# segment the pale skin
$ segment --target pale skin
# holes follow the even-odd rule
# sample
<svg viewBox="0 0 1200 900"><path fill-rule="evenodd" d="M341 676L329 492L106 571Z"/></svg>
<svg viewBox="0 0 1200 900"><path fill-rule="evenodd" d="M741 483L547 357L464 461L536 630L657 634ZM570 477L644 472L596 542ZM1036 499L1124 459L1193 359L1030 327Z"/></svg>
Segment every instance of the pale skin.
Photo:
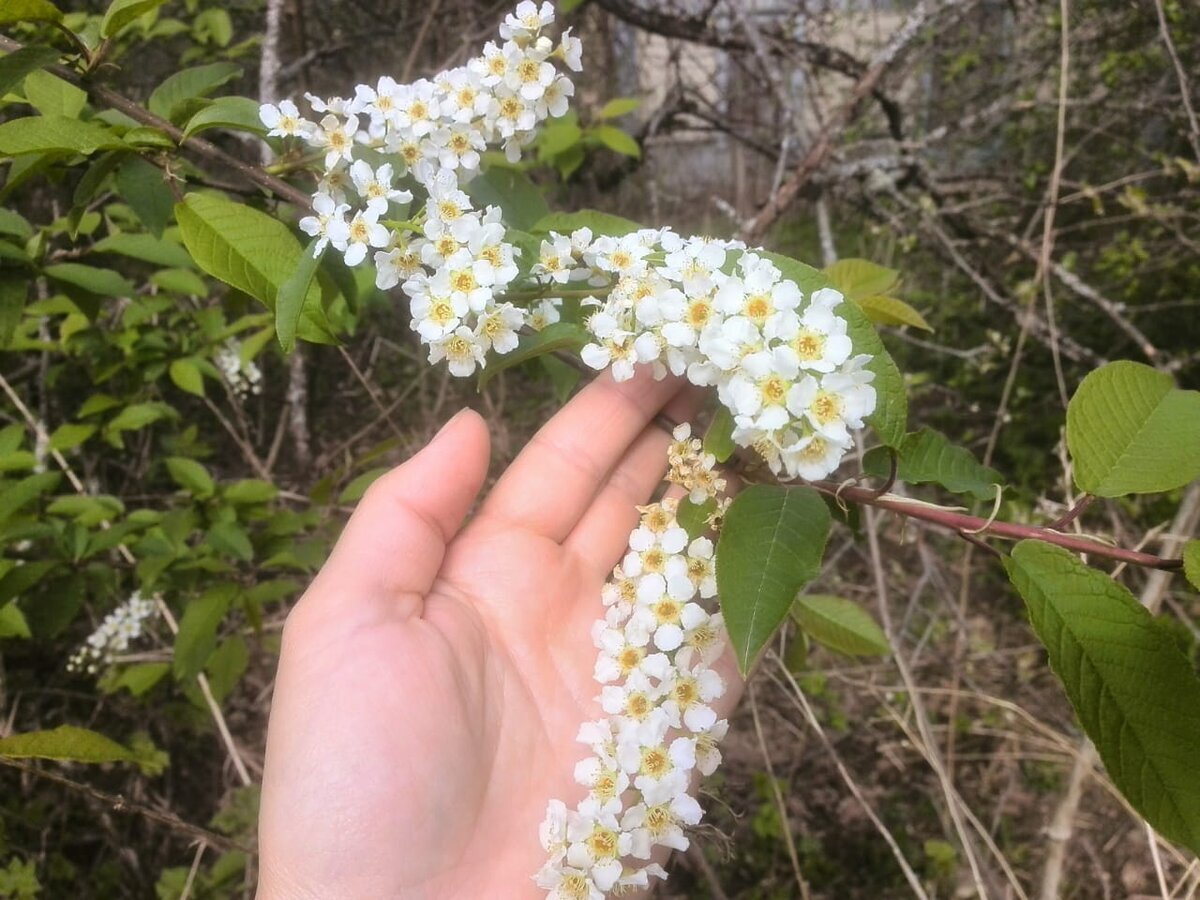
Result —
<svg viewBox="0 0 1200 900"><path fill-rule="evenodd" d="M260 898L406 898L545 898L530 878L545 860L536 834L550 798L576 803L584 793L571 774L587 750L574 740L581 722L600 717L590 627L602 614L601 587L624 553L630 531L664 476L669 435L652 421L660 410L679 421L694 413L698 396L675 381L655 382L645 374L618 385L606 373L581 392L539 432L475 509L489 463L489 436L484 421L471 410L461 412L419 453L371 486L327 563L287 620L269 725L260 828ZM717 708L725 716L742 691L727 655L718 664L731 687Z"/></svg>

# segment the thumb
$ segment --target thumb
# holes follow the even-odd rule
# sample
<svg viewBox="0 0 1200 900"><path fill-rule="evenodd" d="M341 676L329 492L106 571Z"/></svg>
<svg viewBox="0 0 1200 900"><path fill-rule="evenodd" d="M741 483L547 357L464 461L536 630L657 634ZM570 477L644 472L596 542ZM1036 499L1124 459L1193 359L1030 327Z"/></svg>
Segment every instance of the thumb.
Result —
<svg viewBox="0 0 1200 900"><path fill-rule="evenodd" d="M487 426L479 414L466 408L454 416L428 445L403 464L380 478L369 488L350 519L331 556L314 583L314 593L345 598L380 599L388 603L412 604L411 614L420 615L423 598L439 572L446 548L458 531L486 477L490 456Z"/></svg>

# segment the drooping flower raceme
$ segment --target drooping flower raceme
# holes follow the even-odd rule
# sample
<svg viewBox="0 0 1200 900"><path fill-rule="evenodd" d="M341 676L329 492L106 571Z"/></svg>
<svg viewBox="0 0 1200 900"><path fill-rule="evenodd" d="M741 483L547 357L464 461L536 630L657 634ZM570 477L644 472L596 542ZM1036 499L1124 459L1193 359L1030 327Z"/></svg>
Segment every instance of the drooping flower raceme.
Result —
<svg viewBox="0 0 1200 900"><path fill-rule="evenodd" d="M144 598L136 590L127 601L107 615L100 625L86 640L70 658L67 667L68 671L79 672L95 675L117 655L126 651L132 641L136 640L143 632L145 622L156 614L156 605L153 599Z"/></svg>
<svg viewBox="0 0 1200 900"><path fill-rule="evenodd" d="M594 673L604 718L582 724L577 738L589 754L575 766L575 779L588 793L572 810L560 800L551 800L539 835L548 860L534 879L557 900L602 897L609 892L648 887L651 878L666 878L666 871L650 860L655 848L688 849L686 829L697 824L704 813L692 793L696 777L713 773L721 758L717 745L729 726L711 706L727 690L723 679L711 666L725 649L721 614L714 611L716 588L712 540L707 535L692 539L676 519L677 502L665 500L640 509L641 521L629 538L629 551L602 592L605 616L594 624L592 639L599 652ZM702 505L724 487L711 455L706 455L686 424L678 427L669 454L669 480L689 491L690 501ZM714 523L728 502L720 499L715 506Z"/></svg>

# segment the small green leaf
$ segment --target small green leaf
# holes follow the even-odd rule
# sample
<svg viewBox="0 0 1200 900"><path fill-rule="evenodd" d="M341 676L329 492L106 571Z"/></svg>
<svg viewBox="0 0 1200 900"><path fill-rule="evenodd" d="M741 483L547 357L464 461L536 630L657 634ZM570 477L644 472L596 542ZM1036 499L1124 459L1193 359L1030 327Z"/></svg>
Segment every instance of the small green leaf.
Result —
<svg viewBox="0 0 1200 900"><path fill-rule="evenodd" d="M638 231L642 227L632 220L591 209L585 209L570 213L558 212L547 214L535 222L529 230L535 234L547 234L551 231L567 235L580 228L589 228L595 236L609 236L618 237Z"/></svg>
<svg viewBox="0 0 1200 900"><path fill-rule="evenodd" d="M242 561L250 561L253 557L254 553L252 544L245 530L235 522L217 522L209 529L208 540L211 546L219 553L226 556L230 556Z"/></svg>
<svg viewBox="0 0 1200 900"><path fill-rule="evenodd" d="M259 117L260 103L245 97L233 96L219 97L191 118L184 130L185 139L210 129L217 128L251 133L265 136L267 132Z"/></svg>
<svg viewBox="0 0 1200 900"><path fill-rule="evenodd" d="M145 694L161 681L171 669L171 665L167 663L143 663L129 666L123 669L110 681L103 686L111 694L123 688L129 690L133 696L139 697Z"/></svg>
<svg viewBox="0 0 1200 900"><path fill-rule="evenodd" d="M386 467L377 467L369 470L354 478L341 493L337 499L340 504L354 503L360 500L370 486L380 477L390 470Z"/></svg>
<svg viewBox="0 0 1200 900"><path fill-rule="evenodd" d="M133 210L139 219L154 236L161 237L171 217L174 205L174 198L165 182L163 173L150 163L140 157L134 156L122 163L116 173L117 191Z"/></svg>
<svg viewBox="0 0 1200 900"><path fill-rule="evenodd" d="M907 303L895 297L880 294L862 298L855 301L871 321L878 324L897 326L910 326L931 332L934 330L919 312Z"/></svg>
<svg viewBox="0 0 1200 900"><path fill-rule="evenodd" d="M29 287L29 279L17 274L0 273L0 349L8 346L22 317Z"/></svg>
<svg viewBox="0 0 1200 900"><path fill-rule="evenodd" d="M720 463L727 462L734 454L737 448L731 437L735 426L733 416L727 407L721 405L716 408L712 421L703 438L703 451L711 455Z"/></svg>
<svg viewBox="0 0 1200 900"><path fill-rule="evenodd" d="M29 627L24 615L14 601L0 606L0 639L7 638L19 638L28 639L32 637Z"/></svg>
<svg viewBox="0 0 1200 900"><path fill-rule="evenodd" d="M217 646L208 659L205 668L214 697L220 704L229 696L245 672L249 661L249 651L245 640L241 635L235 634Z"/></svg>
<svg viewBox="0 0 1200 900"><path fill-rule="evenodd" d="M133 285L118 273L113 270L89 266L77 263L61 263L45 267L44 271L47 276L56 281L76 287L93 294L118 298L132 296L135 291Z"/></svg>
<svg viewBox="0 0 1200 900"><path fill-rule="evenodd" d="M34 235L33 228L25 218L15 210L0 208L0 234L8 235L22 240L26 240ZM1 64L4 59L0 59Z"/></svg>
<svg viewBox="0 0 1200 900"><path fill-rule="evenodd" d="M207 297L209 293L209 288L201 277L190 269L161 269L150 276L150 281L163 290L175 294L192 297ZM273 329L267 335L273 333Z"/></svg>
<svg viewBox="0 0 1200 900"><path fill-rule="evenodd" d="M1162 835L1200 852L1200 780L1197 776L1197 754L1200 749L1200 681L1170 632L1136 601L1130 592L1102 572L1085 566L1072 553L1044 542L1025 540L1017 545L1005 563L1010 578L1026 603L1034 630L1047 649L1051 666L1061 682L1087 734L1091 737L1112 780L1137 811Z"/></svg>
<svg viewBox="0 0 1200 900"><path fill-rule="evenodd" d="M720 604L741 672L747 673L759 653L785 619L799 590L818 574L830 526L830 515L820 495L810 487L790 488L753 484L736 497L726 514L717 549L716 567Z"/></svg>
<svg viewBox="0 0 1200 900"><path fill-rule="evenodd" d="M708 529L708 520L715 513L717 506L716 500L711 497L698 505L685 496L679 503L676 514L677 522L688 534L689 538L694 539L703 535Z"/></svg>
<svg viewBox="0 0 1200 900"><path fill-rule="evenodd" d="M898 282L900 273L896 270L884 267L864 259L849 258L839 260L823 270L830 283L848 298L857 301L871 296L887 294Z"/></svg>
<svg viewBox="0 0 1200 900"><path fill-rule="evenodd" d="M16 734L0 740L0 755L12 758L35 758L90 763L108 763L134 760L132 752L120 744L96 732L70 725L63 725L51 730Z"/></svg>
<svg viewBox="0 0 1200 900"><path fill-rule="evenodd" d="M116 35L125 27L143 15L156 9L166 0L113 0L105 14L101 26L101 35L105 38L110 38Z"/></svg>
<svg viewBox="0 0 1200 900"><path fill-rule="evenodd" d="M0 58L0 97L2 97L23 80L28 74L56 61L59 56L59 52L50 47L28 46L19 49Z"/></svg>
<svg viewBox="0 0 1200 900"><path fill-rule="evenodd" d="M83 90L48 72L39 69L28 74L24 83L25 95L31 105L44 115L56 115L77 118L87 104L87 94Z"/></svg>
<svg viewBox="0 0 1200 900"><path fill-rule="evenodd" d="M107 433L113 434L125 431L139 430L165 418L173 418L177 415L171 407L163 403L153 402L131 404L120 411L104 428ZM81 409L79 414L82 418L87 415L85 411L87 404Z"/></svg>
<svg viewBox="0 0 1200 900"><path fill-rule="evenodd" d="M173 671L177 681L186 681L196 676L203 668L215 648L217 631L226 613L235 599L239 590L236 585L218 585L189 602L180 621L174 647Z"/></svg>
<svg viewBox="0 0 1200 900"><path fill-rule="evenodd" d="M884 656L891 651L885 634L873 618L858 604L840 597L824 595L802 595L796 598L791 610L793 618L815 641L841 654L851 656Z"/></svg>
<svg viewBox="0 0 1200 900"><path fill-rule="evenodd" d="M166 267L188 268L191 264L191 258L183 247L176 242L159 238L149 234L118 233L102 239L90 248L92 253L111 253Z"/></svg>
<svg viewBox="0 0 1200 900"><path fill-rule="evenodd" d="M606 147L620 154L635 158L641 158L641 147L633 137L620 129L610 125L602 125L589 130L590 134L600 141Z"/></svg>
<svg viewBox="0 0 1200 900"><path fill-rule="evenodd" d="M1125 360L1105 365L1086 376L1067 407L1067 443L1074 465L1074 481L1081 490L1103 497L1116 497L1131 493L1158 493L1179 487L1200 476L1200 392L1177 390L1171 377L1148 366Z"/></svg>
<svg viewBox="0 0 1200 900"><path fill-rule="evenodd" d="M994 499L997 484L1003 484L1003 478L997 471L978 462L970 451L953 445L939 432L925 426L919 431L907 434L896 451L898 455L897 479L909 483L936 483L954 493L970 493L982 500ZM875 447L864 456L863 467L868 474L885 478L890 472L887 449Z"/></svg>
<svg viewBox="0 0 1200 900"><path fill-rule="evenodd" d="M547 214L548 208L541 191L523 172L509 168L493 167L469 182L465 190L478 206L495 205L503 210L505 223L519 229L527 230Z"/></svg>
<svg viewBox="0 0 1200 900"><path fill-rule="evenodd" d="M24 507L57 487L61 477L59 472L46 472L31 475L14 483L10 482L5 484L4 490L0 492L0 524L4 523Z"/></svg>
<svg viewBox="0 0 1200 900"><path fill-rule="evenodd" d="M642 104L641 99L630 97L615 98L607 102L601 109L598 115L599 120L607 120L621 117L638 109Z"/></svg>
<svg viewBox="0 0 1200 900"><path fill-rule="evenodd" d="M489 360L488 365L481 370L478 383L480 390L500 372L530 360L562 350L576 352L590 340L590 335L582 326L569 322L556 322L537 332L520 336L517 349Z"/></svg>
<svg viewBox="0 0 1200 900"><path fill-rule="evenodd" d="M553 122L543 128L537 144L540 158L549 159L577 145L582 139L582 131L576 122L560 121Z"/></svg>
<svg viewBox="0 0 1200 900"><path fill-rule="evenodd" d="M297 332L303 311L305 302L327 247L322 247L319 253L314 253L320 238L314 237L305 250L294 272L281 286L275 304L275 324L277 337L283 351L288 354L294 349Z"/></svg>
<svg viewBox="0 0 1200 900"><path fill-rule="evenodd" d="M87 155L103 149L118 149L125 146L122 139L102 124L59 115L13 119L0 125L0 156L15 156L23 154L72 153Z"/></svg>
<svg viewBox="0 0 1200 900"><path fill-rule="evenodd" d="M245 479L230 484L223 489L222 495L226 502L235 505L253 505L269 502L278 495L278 488L268 482L254 479Z"/></svg>
<svg viewBox="0 0 1200 900"><path fill-rule="evenodd" d="M149 109L157 116L173 121L184 109L187 101L207 96L218 88L241 75L243 70L238 66L225 61L182 70L166 78L151 94L148 100Z"/></svg>
<svg viewBox="0 0 1200 900"><path fill-rule="evenodd" d="M182 457L167 457L165 463L172 478L182 487L202 500L215 494L216 484L204 466L194 460Z"/></svg>
<svg viewBox="0 0 1200 900"><path fill-rule="evenodd" d="M194 359L180 359L172 362L169 368L169 374L173 383L182 390L197 396L205 396L205 389L203 375L199 366Z"/></svg>
<svg viewBox="0 0 1200 900"><path fill-rule="evenodd" d="M7 25L19 22L44 21L57 22L62 20L63 14L55 5L47 0L5 0L0 6L0 25Z"/></svg>
<svg viewBox="0 0 1200 900"><path fill-rule="evenodd" d="M1190 540L1184 546L1182 555L1183 559L1183 567L1186 578L1193 588L1200 590L1200 540Z"/></svg>
<svg viewBox="0 0 1200 900"><path fill-rule="evenodd" d="M97 426L92 424L84 424L68 423L60 426L52 433L49 439L49 446L51 450L65 451L77 448L97 432Z"/></svg>

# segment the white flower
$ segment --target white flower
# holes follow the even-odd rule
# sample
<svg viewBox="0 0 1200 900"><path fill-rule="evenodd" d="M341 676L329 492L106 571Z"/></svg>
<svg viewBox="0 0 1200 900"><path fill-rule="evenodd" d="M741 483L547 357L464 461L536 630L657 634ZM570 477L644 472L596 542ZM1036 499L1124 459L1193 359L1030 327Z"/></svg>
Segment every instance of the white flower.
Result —
<svg viewBox="0 0 1200 900"><path fill-rule="evenodd" d="M477 339L484 349L491 349L500 354L508 353L516 349L519 343L518 332L524 323L524 315L521 310L507 302L492 309L480 317L476 332Z"/></svg>
<svg viewBox="0 0 1200 900"><path fill-rule="evenodd" d="M538 887L549 891L548 900L604 900L604 894L597 886L587 872L576 868L548 864L534 877Z"/></svg>
<svg viewBox="0 0 1200 900"><path fill-rule="evenodd" d="M302 218L299 223L300 230L311 236L320 238L314 246L314 255L319 255L330 241L330 229L335 227L339 230L349 209L349 205L337 203L332 196L319 192L313 199L314 215Z"/></svg>
<svg viewBox="0 0 1200 900"><path fill-rule="evenodd" d="M452 334L429 343L429 362L436 363L443 359L447 360L450 372L458 377L468 377L484 364L484 350L473 331L465 326L459 326Z"/></svg>
<svg viewBox="0 0 1200 900"><path fill-rule="evenodd" d="M360 197L366 201L367 208L382 217L388 210L390 203L407 203L412 201L412 192L392 188L393 168L391 164L385 164L375 171L365 160L358 160L351 167L350 172L351 178Z"/></svg>
<svg viewBox="0 0 1200 900"><path fill-rule="evenodd" d="M669 800L655 805L637 804L626 811L620 823L622 830L629 831L632 837L632 855L641 859L649 859L655 846L662 846L677 850L686 850L690 844L688 838L684 835L682 825L697 825L703 814L696 800L685 793L676 795Z"/></svg>
<svg viewBox="0 0 1200 900"><path fill-rule="evenodd" d="M506 40L516 40L527 39L539 33L541 29L554 22L554 8L550 2L543 2L540 8L533 0L521 0L514 13L507 15L499 30L500 36Z"/></svg>
<svg viewBox="0 0 1200 900"><path fill-rule="evenodd" d="M327 231L328 239L333 246L344 253L345 262L349 266L356 266L366 258L369 248L385 248L390 242L390 234L387 228L378 222L379 212L370 208L356 212L349 222L342 220L335 220L330 223Z"/></svg>
<svg viewBox="0 0 1200 900"><path fill-rule="evenodd" d="M358 130L358 117L350 114L344 123L337 115L329 114L322 119L316 135L316 144L326 150L325 165L327 169L333 168L339 161L351 161L354 147L355 136Z"/></svg>
<svg viewBox="0 0 1200 900"><path fill-rule="evenodd" d="M287 100L282 100L279 105L264 104L260 109L260 119L269 129L268 135L284 137L305 136L311 134L315 126L301 116L294 102Z"/></svg>

